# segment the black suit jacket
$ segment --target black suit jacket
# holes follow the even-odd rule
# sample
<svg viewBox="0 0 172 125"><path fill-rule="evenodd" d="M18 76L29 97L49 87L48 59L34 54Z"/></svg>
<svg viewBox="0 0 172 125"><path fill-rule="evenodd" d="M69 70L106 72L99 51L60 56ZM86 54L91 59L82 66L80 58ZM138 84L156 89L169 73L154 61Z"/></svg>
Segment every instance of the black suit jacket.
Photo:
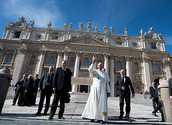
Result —
<svg viewBox="0 0 172 125"><path fill-rule="evenodd" d="M169 95L172 96L172 78L170 78L169 81Z"/></svg>
<svg viewBox="0 0 172 125"><path fill-rule="evenodd" d="M131 94L130 89L131 89L133 95L135 93L131 82L130 78L126 76L125 77L126 81L125 79L125 84L124 81L121 77L120 75L119 77L117 77L116 81L115 86L117 89L117 95L126 94L130 95ZM122 87L125 87L125 90L122 90Z"/></svg>
<svg viewBox="0 0 172 125"><path fill-rule="evenodd" d="M45 89L46 84L47 86L48 78L48 72L45 72L42 76L39 83L38 88L39 86L41 90ZM52 89L53 78L54 74L53 72L50 78L50 86Z"/></svg>
<svg viewBox="0 0 172 125"><path fill-rule="evenodd" d="M151 97L150 98L152 98L153 97L155 99L155 98L158 98L158 95L156 95L156 90L155 89L157 89L155 88L155 89L151 86L149 89L150 89L150 95ZM158 94L158 93L157 93Z"/></svg>
<svg viewBox="0 0 172 125"><path fill-rule="evenodd" d="M67 92L69 92L71 89L71 76L72 74L70 69L66 68L66 69L65 73L62 68L63 67L60 67L56 69L53 80L53 88L56 88L58 90L62 90L62 89Z"/></svg>
<svg viewBox="0 0 172 125"><path fill-rule="evenodd" d="M27 89L27 93L33 93L33 86L34 82L33 78L29 78L26 83L25 88L26 91Z"/></svg>

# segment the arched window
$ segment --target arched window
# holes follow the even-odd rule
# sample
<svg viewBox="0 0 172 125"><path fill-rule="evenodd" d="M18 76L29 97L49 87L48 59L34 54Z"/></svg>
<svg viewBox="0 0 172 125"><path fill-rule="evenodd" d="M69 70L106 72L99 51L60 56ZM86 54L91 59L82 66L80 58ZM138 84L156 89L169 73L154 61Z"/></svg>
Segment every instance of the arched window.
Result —
<svg viewBox="0 0 172 125"><path fill-rule="evenodd" d="M154 72L156 73L160 73L160 68L158 64L154 64Z"/></svg>
<svg viewBox="0 0 172 125"><path fill-rule="evenodd" d="M28 64L33 65L35 61L35 55L33 55L30 60L30 63Z"/></svg>
<svg viewBox="0 0 172 125"><path fill-rule="evenodd" d="M120 71L122 68L122 62L121 61L117 61L117 71Z"/></svg>
<svg viewBox="0 0 172 125"><path fill-rule="evenodd" d="M71 68L74 67L74 58L71 58L70 60L70 64L69 64Z"/></svg>
<svg viewBox="0 0 172 125"><path fill-rule="evenodd" d="M13 56L13 54L9 54L7 58L6 63L11 63Z"/></svg>
<svg viewBox="0 0 172 125"><path fill-rule="evenodd" d="M83 62L83 66L86 67L90 66L89 65L89 59L88 58L84 58Z"/></svg>
<svg viewBox="0 0 172 125"><path fill-rule="evenodd" d="M51 56L48 61L48 65L54 65L55 57L53 56Z"/></svg>

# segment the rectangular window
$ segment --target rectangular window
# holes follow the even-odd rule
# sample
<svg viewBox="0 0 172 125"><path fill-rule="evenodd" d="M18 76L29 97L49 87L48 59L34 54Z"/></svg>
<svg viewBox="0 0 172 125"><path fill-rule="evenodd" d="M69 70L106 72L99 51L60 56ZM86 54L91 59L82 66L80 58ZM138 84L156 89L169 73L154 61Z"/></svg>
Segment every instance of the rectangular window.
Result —
<svg viewBox="0 0 172 125"><path fill-rule="evenodd" d="M52 36L52 40L58 40L58 36Z"/></svg>
<svg viewBox="0 0 172 125"><path fill-rule="evenodd" d="M19 38L21 33L20 31L15 31L14 34L13 38Z"/></svg>
<svg viewBox="0 0 172 125"><path fill-rule="evenodd" d="M117 45L122 45L122 41L117 41Z"/></svg>
<svg viewBox="0 0 172 125"><path fill-rule="evenodd" d="M156 47L156 43L151 43L151 49L158 49Z"/></svg>
<svg viewBox="0 0 172 125"><path fill-rule="evenodd" d="M41 39L41 35L36 35L36 39L38 40Z"/></svg>
<svg viewBox="0 0 172 125"><path fill-rule="evenodd" d="M137 43L135 41L133 44L133 47L137 47Z"/></svg>

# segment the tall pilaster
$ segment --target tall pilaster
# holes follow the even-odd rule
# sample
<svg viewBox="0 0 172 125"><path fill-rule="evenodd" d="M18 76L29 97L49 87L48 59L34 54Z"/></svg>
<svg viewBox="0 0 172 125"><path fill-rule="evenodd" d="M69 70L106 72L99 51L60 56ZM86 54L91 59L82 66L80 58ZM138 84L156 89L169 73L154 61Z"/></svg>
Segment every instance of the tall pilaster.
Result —
<svg viewBox="0 0 172 125"><path fill-rule="evenodd" d="M144 90L147 91L149 91L149 88L151 85L150 70L149 65L149 58L148 57L144 57L142 61L143 61L143 72L144 76L145 86Z"/></svg>
<svg viewBox="0 0 172 125"><path fill-rule="evenodd" d="M104 68L105 68L107 73L109 74L109 59L107 54L105 55L104 56Z"/></svg>
<svg viewBox="0 0 172 125"><path fill-rule="evenodd" d="M62 58L62 53L60 52L58 52L58 55L56 64L56 68L60 67L61 66Z"/></svg>
<svg viewBox="0 0 172 125"><path fill-rule="evenodd" d="M168 60L163 60L163 63L164 67L163 65L165 74L167 80L169 80L170 79L172 74L171 75L170 66L170 61Z"/></svg>
<svg viewBox="0 0 172 125"><path fill-rule="evenodd" d="M38 65L36 73L37 74L40 76L42 71L44 61L45 55L45 51L42 51L40 56Z"/></svg>
<svg viewBox="0 0 172 125"><path fill-rule="evenodd" d="M19 79L21 77L21 73L23 69L25 58L26 54L26 50L24 49L20 49L18 52L17 60L13 74L14 74L12 80L13 78L12 83L12 85L16 84L16 83Z"/></svg>
<svg viewBox="0 0 172 125"><path fill-rule="evenodd" d="M112 55L110 58L110 85L111 97L114 97L114 57Z"/></svg>
<svg viewBox="0 0 172 125"><path fill-rule="evenodd" d="M125 57L126 63L126 75L129 77L131 77L131 69L132 71L131 66L131 57Z"/></svg>
<svg viewBox="0 0 172 125"><path fill-rule="evenodd" d="M64 52L64 56L63 60L69 61L68 60L68 52Z"/></svg>
<svg viewBox="0 0 172 125"><path fill-rule="evenodd" d="M80 58L80 54L78 53L76 53L75 65L74 70L74 77L78 77L79 75L79 66ZM78 85L74 84L72 86L72 92L77 92L77 86Z"/></svg>

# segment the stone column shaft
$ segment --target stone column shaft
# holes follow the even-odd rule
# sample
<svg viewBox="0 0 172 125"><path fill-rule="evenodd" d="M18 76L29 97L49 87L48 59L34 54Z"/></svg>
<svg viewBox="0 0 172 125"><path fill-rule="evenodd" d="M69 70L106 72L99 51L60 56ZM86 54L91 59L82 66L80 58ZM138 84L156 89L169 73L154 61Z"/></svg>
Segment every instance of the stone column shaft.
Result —
<svg viewBox="0 0 172 125"><path fill-rule="evenodd" d="M40 76L41 76L42 69L44 61L45 55L44 51L43 53L41 53L39 60L39 61L36 73L37 74Z"/></svg>
<svg viewBox="0 0 172 125"><path fill-rule="evenodd" d="M109 74L109 64L108 66L109 62L108 55L105 55L104 58L104 67L106 70L107 74Z"/></svg>
<svg viewBox="0 0 172 125"><path fill-rule="evenodd" d="M114 97L114 57L112 55L110 58L110 85L111 97Z"/></svg>
<svg viewBox="0 0 172 125"><path fill-rule="evenodd" d="M69 61L68 60L68 53L66 52L64 52L64 56L63 60Z"/></svg>
<svg viewBox="0 0 172 125"><path fill-rule="evenodd" d="M149 87L151 86L150 71L148 59L143 59L143 72L144 76L145 86L146 91L149 91Z"/></svg>
<svg viewBox="0 0 172 125"><path fill-rule="evenodd" d="M19 51L19 56L18 54L17 60L13 74L13 79L12 77L13 81L12 79L12 85L15 85L17 81L18 81L21 76L21 73L23 69L25 58L25 56L26 50L21 51L23 50Z"/></svg>
<svg viewBox="0 0 172 125"><path fill-rule="evenodd" d="M131 63L130 59L126 59L126 76L131 77Z"/></svg>
<svg viewBox="0 0 172 125"><path fill-rule="evenodd" d="M78 77L79 75L79 65L80 59L79 54L76 54L75 64L74 71L74 77ZM72 86L72 92L77 92L77 86L78 85L74 84Z"/></svg>
<svg viewBox="0 0 172 125"><path fill-rule="evenodd" d="M62 58L62 53L58 53L57 61L56 64L56 68L60 67L61 66Z"/></svg>

